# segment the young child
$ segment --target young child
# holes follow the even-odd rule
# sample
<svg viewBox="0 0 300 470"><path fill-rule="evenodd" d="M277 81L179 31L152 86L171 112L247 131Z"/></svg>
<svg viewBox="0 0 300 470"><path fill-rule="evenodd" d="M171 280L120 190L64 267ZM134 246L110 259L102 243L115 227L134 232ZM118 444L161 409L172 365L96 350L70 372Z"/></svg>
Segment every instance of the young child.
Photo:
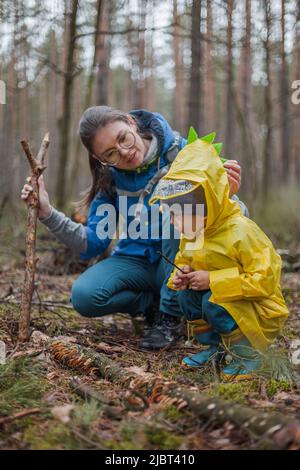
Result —
<svg viewBox="0 0 300 470"><path fill-rule="evenodd" d="M160 200L162 205L177 203L181 209L190 202L192 209L183 215L177 209L172 216L175 226L181 233L180 247L174 263L185 272L182 273L175 268L168 281L168 287L178 291L178 301L187 320L189 329L197 340L208 348L182 360L184 365L192 367L201 367L213 357L222 359L229 350L232 361L223 368L222 375L225 380L232 378L242 379L249 378L261 365L261 354L277 336L288 312L280 287L281 260L269 239L253 221L242 215L238 203L229 198L229 188L227 176L220 159L213 145L198 138L179 152L167 175L158 184L152 196L150 204ZM202 217L195 212L196 204L205 205Z"/></svg>

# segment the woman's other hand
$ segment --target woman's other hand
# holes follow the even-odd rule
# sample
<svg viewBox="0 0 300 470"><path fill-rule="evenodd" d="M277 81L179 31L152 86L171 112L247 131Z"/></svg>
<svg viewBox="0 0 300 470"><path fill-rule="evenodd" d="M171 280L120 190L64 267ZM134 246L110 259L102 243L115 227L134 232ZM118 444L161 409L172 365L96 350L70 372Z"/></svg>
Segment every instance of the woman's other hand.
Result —
<svg viewBox="0 0 300 470"><path fill-rule="evenodd" d="M230 196L231 196L237 193L240 187L241 183L241 167L237 161L233 160L228 160L224 163L224 167L226 170L229 182L230 190Z"/></svg>

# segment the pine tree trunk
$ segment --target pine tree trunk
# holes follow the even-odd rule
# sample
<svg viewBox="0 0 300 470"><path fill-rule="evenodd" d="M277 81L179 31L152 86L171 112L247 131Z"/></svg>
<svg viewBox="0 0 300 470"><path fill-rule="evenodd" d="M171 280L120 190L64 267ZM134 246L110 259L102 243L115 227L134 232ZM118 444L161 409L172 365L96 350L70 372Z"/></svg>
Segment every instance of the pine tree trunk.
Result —
<svg viewBox="0 0 300 470"><path fill-rule="evenodd" d="M101 57L105 42L104 35L100 34L95 34L93 60L89 72L85 98L84 99L84 109L86 109L92 105L92 101L95 77L95 69L98 59L97 84L97 94L100 94L99 87L102 89L102 97L98 96L98 99L102 99L105 93L103 87L105 82L107 86L107 80L103 78L103 84L100 83L100 72L106 74L101 64ZM81 160L80 158L82 146L79 136L77 137L76 143L70 176L69 186L71 195L75 194L78 183L78 175L80 174ZM105 0L97 0L96 8L97 8L96 12L95 31L105 30L106 27L103 20L103 12L105 5ZM101 66L101 72L99 71ZM105 20L107 23L107 18Z"/></svg>
<svg viewBox="0 0 300 470"><path fill-rule="evenodd" d="M175 90L173 104L174 128L180 132L184 132L186 126L185 99L185 89L184 68L182 52L182 47L181 38L179 37L180 31L179 25L180 21L180 18L178 14L178 9L177 0L173 0L173 21L174 25L173 48L174 52L175 74Z"/></svg>
<svg viewBox="0 0 300 470"><path fill-rule="evenodd" d="M291 163L292 163L290 147L290 130L289 107L290 94L289 83L289 76L286 55L286 4L286 0L281 0L281 49L280 53L281 57L280 82L280 101L281 105L280 109L281 139L281 182L288 183L291 172Z"/></svg>
<svg viewBox="0 0 300 470"><path fill-rule="evenodd" d="M294 151L294 172L293 170L294 178L294 182L299 185L300 177L300 131L299 133L300 125L300 103L293 106L297 113L296 118L294 121L294 138L295 142ZM294 76L294 80L299 80L300 78L299 74L300 68L300 0L297 0L296 15L296 27L295 32L294 51L295 61L294 59L295 67Z"/></svg>
<svg viewBox="0 0 300 470"><path fill-rule="evenodd" d="M256 153L254 135L254 124L252 106L252 84L251 80L252 72L252 64L251 35L252 27L251 23L252 19L252 9L251 0L245 0L245 29L242 44L239 87L239 97L238 104L241 110L236 110L237 114L237 120L242 132L242 146L240 155L243 171L247 176L244 180L243 185L247 193L252 195L252 202L257 192L257 182Z"/></svg>
<svg viewBox="0 0 300 470"><path fill-rule="evenodd" d="M217 117L216 102L216 84L215 86L216 79L215 64L213 56L214 49L213 40L213 21L212 0L207 0L207 17L206 21L207 25L207 32L206 43L205 52L206 50L205 58L206 68L205 66L206 74L205 72L206 79L203 85L205 87L205 91L204 95L206 98L206 104L205 109L206 109L204 126L205 126L204 132L207 133L214 131L216 131Z"/></svg>
<svg viewBox="0 0 300 470"><path fill-rule="evenodd" d="M97 67L96 82L95 105L108 105L108 98L109 90L108 92L109 83L108 85L109 77L109 40L107 35L100 35L96 36L95 45L95 64ZM102 30L109 30L109 2L103 1L98 3L97 8L97 14L98 20L97 29L101 31Z"/></svg>
<svg viewBox="0 0 300 470"><path fill-rule="evenodd" d="M146 58L145 62L146 70L144 92L145 108L151 111L156 111L156 107L155 86L155 66L154 51L153 38L154 36L152 31L149 31L147 36L146 49ZM155 0L148 0L146 8L146 18L150 18L151 23L148 25L152 28L156 27L155 26L155 20L153 12L155 5Z"/></svg>
<svg viewBox="0 0 300 470"><path fill-rule="evenodd" d="M272 108L271 85L271 49L270 39L272 23L272 19L271 4L270 0L265 0L264 5L264 16L266 31L266 38L264 42L265 58L265 62L266 84L264 92L264 107L265 123L264 121L265 129L265 138L263 148L263 158L262 160L263 164L262 185L262 194L264 197L268 197L271 183L271 175L272 169L271 165L272 151Z"/></svg>
<svg viewBox="0 0 300 470"><path fill-rule="evenodd" d="M202 51L201 44L201 12L202 0L193 0L192 5L192 27L191 50L191 69L190 80L189 103L189 125L193 125L198 133L201 134L202 130L201 89L202 87L201 66Z"/></svg>
<svg viewBox="0 0 300 470"><path fill-rule="evenodd" d="M233 22L234 0L229 0L226 2L227 24L227 48L226 71L226 110L225 117L226 123L225 144L228 157L233 159L234 153L235 122L234 108L233 106L234 82L233 59Z"/></svg>
<svg viewBox="0 0 300 470"><path fill-rule="evenodd" d="M134 108L145 108L145 49L146 45L145 38L145 34L144 30L146 25L146 2L143 0L139 0L137 3L139 12L137 17L139 18L137 28L142 30L136 34L136 42L135 46L136 54L135 58L136 64L135 64L137 76L135 78L135 90L134 103Z"/></svg>
<svg viewBox="0 0 300 470"><path fill-rule="evenodd" d="M77 26L78 0L71 0L71 10L67 12L66 51L66 60L63 81L62 112L62 117L59 122L60 136L60 140L59 161L57 178L56 193L57 204L58 208L63 208L66 203L67 187L67 172L69 157L69 148L70 140L69 136L71 119L71 114L72 94L74 75L75 42L74 39Z"/></svg>

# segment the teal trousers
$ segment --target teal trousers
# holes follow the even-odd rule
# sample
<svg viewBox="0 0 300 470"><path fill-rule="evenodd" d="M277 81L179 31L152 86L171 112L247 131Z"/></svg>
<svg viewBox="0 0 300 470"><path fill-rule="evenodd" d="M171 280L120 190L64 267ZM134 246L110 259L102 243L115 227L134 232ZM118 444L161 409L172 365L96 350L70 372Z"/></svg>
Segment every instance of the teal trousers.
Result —
<svg viewBox="0 0 300 470"><path fill-rule="evenodd" d="M177 316L182 315L177 299L177 292L167 288L166 284L173 269L171 265L162 258L152 265L146 258L139 257L114 255L88 268L83 274L81 274L72 286L71 301L75 309L82 315L88 317L97 317L118 312L123 313L128 313L132 315L147 314L151 309L154 303L157 303L157 307L161 312ZM174 261L179 245L179 240L171 236L171 239L162 241L162 252L170 259Z"/></svg>

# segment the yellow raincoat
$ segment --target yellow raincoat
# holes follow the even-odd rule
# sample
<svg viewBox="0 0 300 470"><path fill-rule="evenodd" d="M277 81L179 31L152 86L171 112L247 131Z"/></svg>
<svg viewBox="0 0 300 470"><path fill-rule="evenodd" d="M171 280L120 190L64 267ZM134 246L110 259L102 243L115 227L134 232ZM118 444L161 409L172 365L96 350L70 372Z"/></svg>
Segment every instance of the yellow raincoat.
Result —
<svg viewBox="0 0 300 470"><path fill-rule="evenodd" d="M180 266L189 265L195 270L206 270L210 272L210 287L212 294L209 300L225 308L234 319L242 332L254 347L262 351L273 341L279 332L282 324L288 315L288 311L280 289L281 259L268 238L253 221L242 215L239 204L229 198L229 185L226 172L213 146L206 142L198 140L183 148L178 154L164 180L187 180L194 185L194 189L200 185L204 189L207 207L207 219L201 248L197 247L197 241L191 246L191 241L181 236L179 250L176 256L175 263ZM168 196L160 197L154 194L149 203L169 198ZM168 287L174 289L172 280L176 272L175 268L168 281ZM188 194L190 190L180 194Z"/></svg>

